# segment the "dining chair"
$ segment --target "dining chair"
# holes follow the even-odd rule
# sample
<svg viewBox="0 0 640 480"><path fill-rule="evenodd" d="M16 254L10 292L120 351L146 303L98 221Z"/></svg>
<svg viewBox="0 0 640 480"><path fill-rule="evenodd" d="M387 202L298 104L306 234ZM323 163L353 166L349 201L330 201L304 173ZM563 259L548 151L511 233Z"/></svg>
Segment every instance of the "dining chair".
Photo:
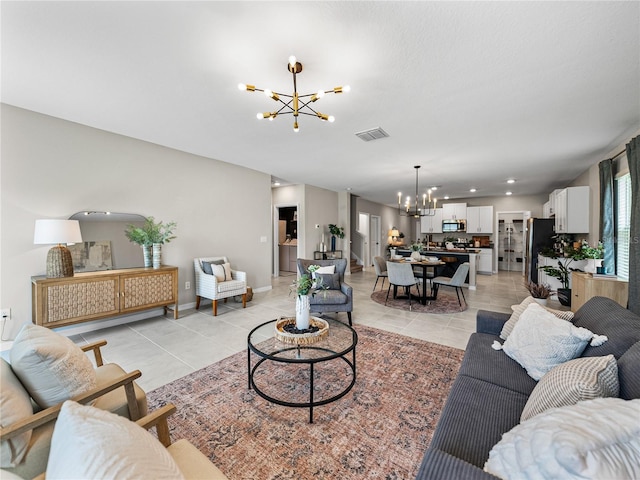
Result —
<svg viewBox="0 0 640 480"><path fill-rule="evenodd" d="M462 287L469 271L469 262L459 265L453 276L454 277L439 276L433 279L432 281L436 289L442 286L455 287L460 307L462 307L460 297L460 293L462 293L462 297L466 304L466 300Z"/></svg>
<svg viewBox="0 0 640 480"><path fill-rule="evenodd" d="M385 280L388 276L387 270L386 261L383 257L379 256L375 256L373 261L375 270L377 275L376 281L374 285L373 290L375 291L377 285L378 279L382 278L381 290L383 289Z"/></svg>
<svg viewBox="0 0 640 480"><path fill-rule="evenodd" d="M411 287L415 285L419 292L418 280L415 278L412 266L410 263L388 262L386 262L389 284L385 304L387 303L391 287L394 286L394 298L396 298L397 288L398 286L404 287L406 294L409 299L409 310L411 310L411 305L412 297L410 291Z"/></svg>

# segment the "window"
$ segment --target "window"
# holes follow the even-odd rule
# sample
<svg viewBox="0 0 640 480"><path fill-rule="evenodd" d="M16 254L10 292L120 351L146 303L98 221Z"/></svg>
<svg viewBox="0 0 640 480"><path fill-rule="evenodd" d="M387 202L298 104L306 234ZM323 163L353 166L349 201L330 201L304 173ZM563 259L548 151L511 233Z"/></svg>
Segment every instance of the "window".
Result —
<svg viewBox="0 0 640 480"><path fill-rule="evenodd" d="M628 280L629 276L630 223L631 211L631 181L630 174L628 173L615 179L616 197L616 231L617 235L616 262L616 270L617 276L624 280Z"/></svg>

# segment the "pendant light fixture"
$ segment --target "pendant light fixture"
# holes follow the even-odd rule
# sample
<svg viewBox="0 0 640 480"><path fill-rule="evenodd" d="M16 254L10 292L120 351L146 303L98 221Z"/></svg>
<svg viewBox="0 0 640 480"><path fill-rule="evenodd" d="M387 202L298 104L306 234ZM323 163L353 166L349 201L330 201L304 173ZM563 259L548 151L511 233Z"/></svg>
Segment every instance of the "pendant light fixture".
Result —
<svg viewBox="0 0 640 480"><path fill-rule="evenodd" d="M315 110L311 105L328 93L333 93L338 94L350 92L350 86L343 86L336 87L330 90L321 90L315 93L303 94L299 94L297 90L297 74L301 73L303 69L303 65L297 61L296 56L291 56L287 65L288 71L292 73L293 77L293 92L291 95L277 92L267 89L261 89L249 84L239 84L238 89L252 92L257 91L262 92L268 97L279 103L278 109L271 112L261 112L256 115L258 119L265 119L274 120L278 115L293 114L294 120L293 126L294 132L299 132L298 118L300 114L305 115L314 116L323 121L333 122L335 120L333 116L324 114Z"/></svg>
<svg viewBox="0 0 640 480"><path fill-rule="evenodd" d="M398 191L398 213L402 216L411 216L417 218L425 216L434 216L436 212L437 198L431 198L432 190L430 189L422 195L422 205L420 208L419 199L418 174L420 167L420 165L414 166L416 173L415 202L412 208L411 203L411 198L407 196L403 207L402 204L402 193Z"/></svg>

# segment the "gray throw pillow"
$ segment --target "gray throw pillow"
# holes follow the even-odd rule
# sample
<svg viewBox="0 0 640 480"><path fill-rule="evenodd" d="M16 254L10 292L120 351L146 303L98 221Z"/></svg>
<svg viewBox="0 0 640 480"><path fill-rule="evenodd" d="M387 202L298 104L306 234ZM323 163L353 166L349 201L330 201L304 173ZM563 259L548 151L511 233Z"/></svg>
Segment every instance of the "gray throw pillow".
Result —
<svg viewBox="0 0 640 480"><path fill-rule="evenodd" d="M339 273L326 274L322 273L316 273L316 278L322 280L318 287L330 290L340 290L341 287L340 282L340 277Z"/></svg>
<svg viewBox="0 0 640 480"><path fill-rule="evenodd" d="M213 271L212 270L211 265L221 265L225 263L223 259L217 259L219 260L207 261L203 261L202 264L202 268L205 274L213 275Z"/></svg>

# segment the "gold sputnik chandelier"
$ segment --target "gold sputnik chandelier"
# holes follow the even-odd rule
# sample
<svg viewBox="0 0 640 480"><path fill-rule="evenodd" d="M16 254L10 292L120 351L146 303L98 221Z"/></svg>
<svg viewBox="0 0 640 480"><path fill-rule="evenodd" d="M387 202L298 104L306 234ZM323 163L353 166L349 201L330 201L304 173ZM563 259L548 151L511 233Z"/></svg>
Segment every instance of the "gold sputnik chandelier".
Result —
<svg viewBox="0 0 640 480"><path fill-rule="evenodd" d="M414 206L411 206L411 198L407 195L404 207L401 207L402 197L402 193L398 191L398 213L402 216L411 216L417 218L425 216L434 216L436 212L436 208L437 198L431 199L432 190L430 189L422 195L422 208L420 208L419 203L418 173L420 166L414 166L416 173L415 200Z"/></svg>
<svg viewBox="0 0 640 480"><path fill-rule="evenodd" d="M245 84L239 84L237 88L251 92L257 91L262 92L268 97L279 103L279 109L269 112L261 112L256 115L258 119L265 119L274 120L278 115L293 114L294 120L293 128L295 133L299 131L298 120L299 115L305 115L314 116L323 121L333 122L335 119L333 116L324 114L315 110L311 105L321 98L326 94L331 93L339 94L349 92L351 87L343 86L336 87L330 90L321 90L315 93L306 94L300 95L297 90L297 74L301 73L303 69L303 65L297 61L296 56L290 56L287 70L293 74L293 94L278 93L268 89L260 89L253 85Z"/></svg>

